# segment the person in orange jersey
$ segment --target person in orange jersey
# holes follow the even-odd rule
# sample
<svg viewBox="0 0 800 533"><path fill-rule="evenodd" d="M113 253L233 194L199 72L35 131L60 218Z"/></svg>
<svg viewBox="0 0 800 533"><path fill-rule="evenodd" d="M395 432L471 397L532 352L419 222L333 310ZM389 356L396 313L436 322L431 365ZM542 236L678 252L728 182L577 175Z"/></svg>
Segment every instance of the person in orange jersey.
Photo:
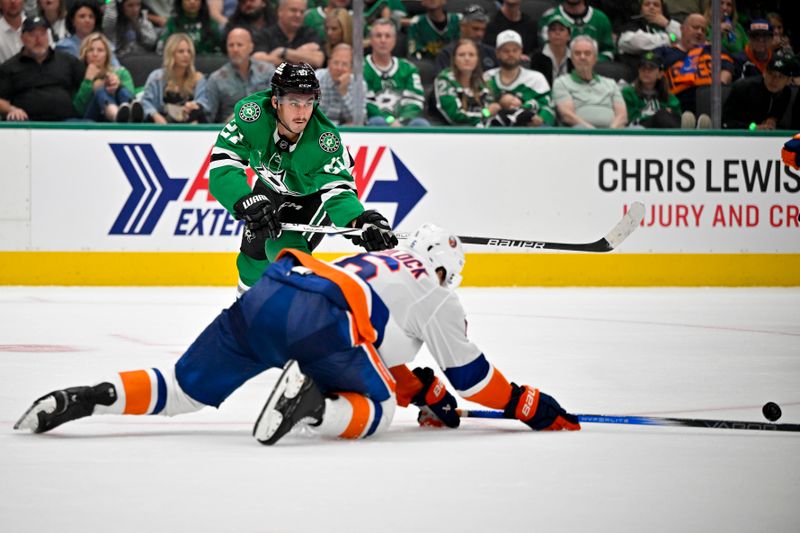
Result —
<svg viewBox="0 0 800 533"><path fill-rule="evenodd" d="M123 372L98 385L56 390L36 400L15 425L15 429L45 432L71 420L102 413L175 415L218 405L246 381L270 368L284 368L252 431L261 444L273 445L295 427L304 426L325 437L364 438L384 431L391 422L396 405L418 405L420 425L459 427L456 399L430 368L408 368L424 343L455 390L465 399L505 412L506 417L519 419L534 430L579 430L581 425L551 396L533 387L511 383L467 337L465 312L453 289L459 285L465 257L458 237L438 227L424 224L398 249L349 255L328 264L298 250L284 249L262 278L228 309L224 310L203 332L171 368Z"/></svg>

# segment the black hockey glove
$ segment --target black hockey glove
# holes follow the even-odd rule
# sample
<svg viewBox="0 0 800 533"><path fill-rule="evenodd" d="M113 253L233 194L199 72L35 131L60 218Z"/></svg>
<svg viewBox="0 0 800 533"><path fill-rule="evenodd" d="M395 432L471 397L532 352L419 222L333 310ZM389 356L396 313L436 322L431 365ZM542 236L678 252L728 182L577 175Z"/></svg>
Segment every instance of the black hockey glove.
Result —
<svg viewBox="0 0 800 533"><path fill-rule="evenodd" d="M363 228L363 232L359 235L349 236L350 240L358 246L362 246L368 252L384 250L393 248L398 245L398 240L392 231L387 219L377 211L373 210L367 210L356 218L354 227L359 228Z"/></svg>
<svg viewBox="0 0 800 533"><path fill-rule="evenodd" d="M520 386L511 382L512 391L511 397L504 410L505 417L518 419L536 431L549 430L580 430L581 426L576 416L569 413L551 396L526 385Z"/></svg>
<svg viewBox="0 0 800 533"><path fill-rule="evenodd" d="M454 396L448 392L443 382L435 376L433 370L427 367L423 368L417 367L412 371L423 384L422 389L411 399L411 403L419 407L418 423L422 426L445 427L458 428L461 420L456 411L457 402Z"/></svg>
<svg viewBox="0 0 800 533"><path fill-rule="evenodd" d="M276 208L276 202L272 200L266 195L262 193L251 193L238 200L234 205L234 217L238 220L244 220L247 229L257 234L264 234L269 239L273 240L278 238L281 233L281 227Z"/></svg>

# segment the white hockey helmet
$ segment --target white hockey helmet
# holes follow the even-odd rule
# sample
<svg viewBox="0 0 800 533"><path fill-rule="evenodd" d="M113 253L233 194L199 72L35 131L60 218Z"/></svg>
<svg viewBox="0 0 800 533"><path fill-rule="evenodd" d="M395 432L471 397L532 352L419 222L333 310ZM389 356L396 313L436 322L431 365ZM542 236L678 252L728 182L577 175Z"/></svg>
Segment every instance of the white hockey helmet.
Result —
<svg viewBox="0 0 800 533"><path fill-rule="evenodd" d="M432 224L424 224L416 229L407 242L407 248L413 251L423 258L430 271L434 273L439 268L443 268L445 272L445 283L448 288L453 289L459 285L462 279L461 272L465 262L465 258L460 239L455 235L442 228Z"/></svg>

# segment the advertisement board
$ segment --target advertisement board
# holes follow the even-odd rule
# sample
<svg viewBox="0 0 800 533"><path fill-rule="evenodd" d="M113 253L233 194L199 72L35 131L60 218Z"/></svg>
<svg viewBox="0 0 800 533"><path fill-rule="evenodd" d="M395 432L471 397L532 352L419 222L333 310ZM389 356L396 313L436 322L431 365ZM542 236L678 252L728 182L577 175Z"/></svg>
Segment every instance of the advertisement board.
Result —
<svg viewBox="0 0 800 533"><path fill-rule="evenodd" d="M781 164L779 153L783 138L777 136L553 134L430 132L399 133L363 130L343 132L343 140L355 162L352 170L362 203L385 214L396 229L407 232L423 222L435 222L460 234L512 239L584 242L604 236L634 200L646 204L643 225L613 254L630 255L653 254L682 255L728 254L785 255L789 259L800 252L799 206L800 173ZM9 190L0 224L0 248L7 251L69 252L231 253L238 249L242 227L208 192L209 154L217 133L213 130L45 129L0 130L13 148L4 147L4 166L28 179L2 179L4 190ZM486 255L534 254L502 246L468 247L468 253ZM341 237L327 237L319 252L346 252L354 249ZM19 228L28 229L27 239L19 238ZM15 225L14 239L7 229Z"/></svg>

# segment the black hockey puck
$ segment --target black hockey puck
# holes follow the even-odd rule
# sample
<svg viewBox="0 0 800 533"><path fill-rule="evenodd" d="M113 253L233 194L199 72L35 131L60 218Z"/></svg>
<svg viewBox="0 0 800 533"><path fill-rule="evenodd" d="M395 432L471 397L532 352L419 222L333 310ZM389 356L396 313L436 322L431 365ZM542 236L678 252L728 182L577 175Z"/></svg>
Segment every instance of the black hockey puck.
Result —
<svg viewBox="0 0 800 533"><path fill-rule="evenodd" d="M782 415L781 409L778 404L773 402L769 402L763 405L762 412L766 419L773 422L778 420Z"/></svg>

